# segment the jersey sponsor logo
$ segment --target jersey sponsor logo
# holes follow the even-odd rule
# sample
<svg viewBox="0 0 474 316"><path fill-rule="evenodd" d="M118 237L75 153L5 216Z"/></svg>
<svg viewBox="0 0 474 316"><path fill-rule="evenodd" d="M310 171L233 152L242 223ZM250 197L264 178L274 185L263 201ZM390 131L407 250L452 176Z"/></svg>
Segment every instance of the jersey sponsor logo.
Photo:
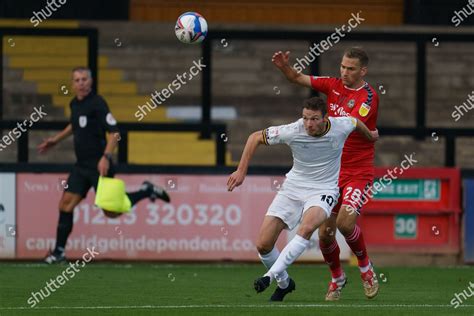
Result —
<svg viewBox="0 0 474 316"><path fill-rule="evenodd" d="M83 128L87 126L87 116L80 116L79 119L79 125L82 129Z"/></svg>
<svg viewBox="0 0 474 316"><path fill-rule="evenodd" d="M348 101L347 105L351 110L355 104L355 100L353 99L352 99Z"/></svg>
<svg viewBox="0 0 474 316"><path fill-rule="evenodd" d="M109 112L106 116L106 121L109 125L114 126L118 123L117 122L111 113Z"/></svg>
<svg viewBox="0 0 474 316"><path fill-rule="evenodd" d="M344 116L350 116L350 113L346 112L344 108L339 106L339 105L334 103L330 103L329 107L331 112L334 114L329 116L337 116L335 117Z"/></svg>
<svg viewBox="0 0 474 316"><path fill-rule="evenodd" d="M339 116L350 116L350 114L345 111L344 108L340 107L334 112Z"/></svg>
<svg viewBox="0 0 474 316"><path fill-rule="evenodd" d="M369 112L371 107L366 103L364 102L359 109L359 115L361 115L363 117L367 116Z"/></svg>

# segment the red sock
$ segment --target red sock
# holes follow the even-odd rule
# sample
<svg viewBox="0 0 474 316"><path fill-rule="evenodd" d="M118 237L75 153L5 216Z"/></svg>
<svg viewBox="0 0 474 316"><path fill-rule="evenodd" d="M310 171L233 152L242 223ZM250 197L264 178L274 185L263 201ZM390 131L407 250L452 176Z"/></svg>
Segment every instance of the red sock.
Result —
<svg viewBox="0 0 474 316"><path fill-rule="evenodd" d="M358 267L365 267L369 265L369 259L366 248L364 240L363 235L358 225L356 225L352 233L345 237L347 243L353 252L356 256L358 260Z"/></svg>
<svg viewBox="0 0 474 316"><path fill-rule="evenodd" d="M342 274L342 270L339 257L340 251L339 247L335 239L330 245L323 244L321 240L320 239L319 244L319 245L325 261L329 266L331 272L332 278L337 278L341 276Z"/></svg>

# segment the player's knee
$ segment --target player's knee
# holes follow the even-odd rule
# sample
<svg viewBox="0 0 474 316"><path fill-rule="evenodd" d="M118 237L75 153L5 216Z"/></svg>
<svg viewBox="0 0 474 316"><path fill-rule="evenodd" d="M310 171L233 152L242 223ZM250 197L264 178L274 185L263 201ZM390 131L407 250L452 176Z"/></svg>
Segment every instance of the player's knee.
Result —
<svg viewBox="0 0 474 316"><path fill-rule="evenodd" d="M118 217L124 213L110 212L112 211L103 210L103 212L105 216L110 218L114 218Z"/></svg>
<svg viewBox="0 0 474 316"><path fill-rule="evenodd" d="M331 244L334 240L335 238L335 234L332 232L334 231L329 228L331 227L327 227L327 229L319 229L319 231L318 233L320 242L327 245Z"/></svg>
<svg viewBox="0 0 474 316"><path fill-rule="evenodd" d="M338 229L343 235L347 235L352 233L354 229L355 225L355 220L352 220L352 218L344 217L338 217L336 221L336 224Z"/></svg>
<svg viewBox="0 0 474 316"><path fill-rule="evenodd" d="M304 238L309 240L314 232L315 231L315 227L312 225L303 223L299 226L297 234Z"/></svg>
<svg viewBox="0 0 474 316"><path fill-rule="evenodd" d="M59 205L59 207L60 211L69 213L73 211L73 210L76 205L74 205L74 202L72 198L64 197L60 200Z"/></svg>
<svg viewBox="0 0 474 316"><path fill-rule="evenodd" d="M259 240L256 244L256 247L259 254L263 255L268 253L271 252L274 246L273 244L267 241L263 241Z"/></svg>

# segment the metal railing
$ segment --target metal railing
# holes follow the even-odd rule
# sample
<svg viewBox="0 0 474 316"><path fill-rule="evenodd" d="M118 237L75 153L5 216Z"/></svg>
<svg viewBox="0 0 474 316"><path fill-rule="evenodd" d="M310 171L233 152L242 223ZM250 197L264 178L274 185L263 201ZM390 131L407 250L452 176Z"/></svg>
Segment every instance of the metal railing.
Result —
<svg viewBox="0 0 474 316"><path fill-rule="evenodd" d="M122 123L118 125L120 132L120 140L118 143L118 164L128 164L128 133L132 131L139 132L155 131L158 132L204 132L215 135L214 139L216 144L215 159L217 166L225 166L226 150L226 143L221 136L227 133L226 124L211 124L207 125L197 124L185 124L165 123L161 124L151 123ZM37 122L24 132L21 135L17 140L17 163L29 163L29 131L34 130L41 130L45 131L60 130L64 129L70 122ZM0 130L12 129L18 126L16 121L0 121Z"/></svg>

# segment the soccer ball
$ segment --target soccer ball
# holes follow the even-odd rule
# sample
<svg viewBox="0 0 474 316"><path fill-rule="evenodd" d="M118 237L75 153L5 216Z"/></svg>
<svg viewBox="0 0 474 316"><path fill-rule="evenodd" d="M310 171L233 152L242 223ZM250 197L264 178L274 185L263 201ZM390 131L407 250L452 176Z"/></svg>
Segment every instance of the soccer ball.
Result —
<svg viewBox="0 0 474 316"><path fill-rule="evenodd" d="M186 12L180 16L177 20L175 28L175 33L178 39L182 42L188 44L193 44L202 42L205 38L207 34L208 28L207 23L203 16L198 13L194 12Z"/></svg>

